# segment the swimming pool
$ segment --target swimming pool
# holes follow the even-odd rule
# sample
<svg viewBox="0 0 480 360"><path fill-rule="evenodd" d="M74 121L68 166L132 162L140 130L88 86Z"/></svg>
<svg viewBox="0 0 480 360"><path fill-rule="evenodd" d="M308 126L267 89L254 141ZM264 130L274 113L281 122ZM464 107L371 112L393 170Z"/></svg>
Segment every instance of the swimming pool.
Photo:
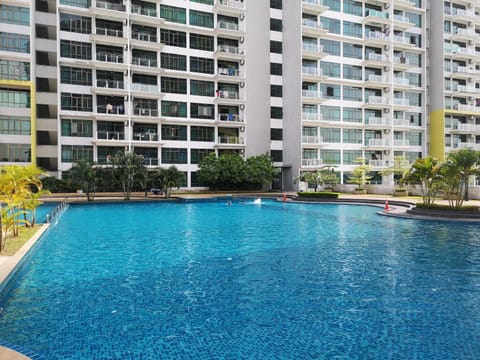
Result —
<svg viewBox="0 0 480 360"><path fill-rule="evenodd" d="M334 358L357 359L474 359L480 354L480 251L477 225L469 223L447 223L396 219L377 215L378 208L366 206L299 204L265 201L259 206L247 200L227 206L224 202L92 204L70 206L59 223L46 233L23 269L0 296L0 340L32 351L48 359L138 359L311 359Z"/></svg>

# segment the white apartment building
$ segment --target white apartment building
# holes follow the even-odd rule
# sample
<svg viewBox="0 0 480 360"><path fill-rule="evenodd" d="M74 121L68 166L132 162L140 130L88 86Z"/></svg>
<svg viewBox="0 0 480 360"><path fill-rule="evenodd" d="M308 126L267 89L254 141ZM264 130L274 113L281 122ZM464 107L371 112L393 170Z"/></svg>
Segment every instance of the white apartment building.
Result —
<svg viewBox="0 0 480 360"><path fill-rule="evenodd" d="M365 157L376 173L372 182L389 185L393 179L378 172L392 165L395 156L404 156L412 161L431 152L437 156L460 147L477 146L476 124L480 103L476 103L477 72L476 29L480 1L462 0L439 2L431 0L91 0L0 0L0 164L34 162L59 178L80 158L104 164L118 151L132 151L143 156L148 167L174 165L185 174L183 187L202 188L196 179L197 163L208 153L236 152L245 157L269 153L282 172L273 188L281 190L296 188L293 179L304 171L333 169L345 184L359 157Z"/></svg>

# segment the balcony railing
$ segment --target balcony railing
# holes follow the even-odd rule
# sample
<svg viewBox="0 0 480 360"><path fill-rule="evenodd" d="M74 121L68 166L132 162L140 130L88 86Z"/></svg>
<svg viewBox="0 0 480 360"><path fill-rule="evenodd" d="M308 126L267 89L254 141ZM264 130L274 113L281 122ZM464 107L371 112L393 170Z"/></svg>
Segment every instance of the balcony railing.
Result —
<svg viewBox="0 0 480 360"><path fill-rule="evenodd" d="M142 15L146 16L155 17L157 16L156 9L148 8L133 4L132 4L131 8L131 12L134 14Z"/></svg>
<svg viewBox="0 0 480 360"><path fill-rule="evenodd" d="M323 0L302 0L302 2L314 5L323 6L324 6L324 4Z"/></svg>
<svg viewBox="0 0 480 360"><path fill-rule="evenodd" d="M239 71L238 69L230 68L221 68L219 67L217 71L218 75L231 76L237 77L241 75L239 75Z"/></svg>
<svg viewBox="0 0 480 360"><path fill-rule="evenodd" d="M156 35L147 33L136 32L138 33L132 33L132 39L141 40L139 41L156 42L157 40L157 39Z"/></svg>
<svg viewBox="0 0 480 360"><path fill-rule="evenodd" d="M303 19L302 21L302 25L306 27L314 29L323 30L322 24L321 23L314 20L307 19Z"/></svg>
<svg viewBox="0 0 480 360"><path fill-rule="evenodd" d="M394 77L394 84L397 85L402 85L406 86L410 85L410 82L408 78L398 77Z"/></svg>
<svg viewBox="0 0 480 360"><path fill-rule="evenodd" d="M471 112L480 112L480 106L471 105L459 104L454 104L453 107L454 110L464 111Z"/></svg>
<svg viewBox="0 0 480 360"><path fill-rule="evenodd" d="M97 80L97 87L107 88L118 89L124 89L124 81L122 80L99 79L97 79Z"/></svg>
<svg viewBox="0 0 480 360"><path fill-rule="evenodd" d="M239 93L234 91L219 90L218 93L218 97L224 99L239 99Z"/></svg>
<svg viewBox="0 0 480 360"><path fill-rule="evenodd" d="M97 139L106 140L123 140L125 139L125 135L124 132L116 131L110 131L98 130L97 133Z"/></svg>
<svg viewBox="0 0 480 360"><path fill-rule="evenodd" d="M159 88L158 85L146 84L136 83L132 83L131 86L131 90L133 91L142 92L153 93L157 93L159 92Z"/></svg>
<svg viewBox="0 0 480 360"><path fill-rule="evenodd" d="M102 0L96 0L96 7L99 8L111 10L122 11L124 12L126 10L125 5L116 3L112 3L108 1Z"/></svg>
<svg viewBox="0 0 480 360"><path fill-rule="evenodd" d="M371 146L376 146L381 147L390 146L390 143L388 139L369 139L368 141L368 145Z"/></svg>
<svg viewBox="0 0 480 360"><path fill-rule="evenodd" d="M375 126L390 126L390 124L389 120L381 117L369 117L368 120L368 125Z"/></svg>
<svg viewBox="0 0 480 360"><path fill-rule="evenodd" d="M323 142L321 136L302 136L302 143L305 144L318 144Z"/></svg>
<svg viewBox="0 0 480 360"><path fill-rule="evenodd" d="M388 56L384 54L370 53L368 55L368 60L375 61L381 61L385 62L389 61Z"/></svg>
<svg viewBox="0 0 480 360"><path fill-rule="evenodd" d="M302 120L307 121L322 121L323 119L323 114L319 113L316 113L302 112Z"/></svg>
<svg viewBox="0 0 480 360"><path fill-rule="evenodd" d="M219 113L218 116L219 121L226 121L239 122L243 122L243 119L237 114L223 113Z"/></svg>
<svg viewBox="0 0 480 360"><path fill-rule="evenodd" d="M478 36L478 34L473 30L465 29L461 28L457 28L457 30L456 34L460 35L464 35L474 37Z"/></svg>
<svg viewBox="0 0 480 360"><path fill-rule="evenodd" d="M378 18L388 19L389 17L388 13L380 11L369 9L367 10L366 11L365 16L370 16Z"/></svg>
<svg viewBox="0 0 480 360"><path fill-rule="evenodd" d="M321 159L302 159L302 166L305 167L318 167L323 165L323 160Z"/></svg>
<svg viewBox="0 0 480 360"><path fill-rule="evenodd" d="M401 147L406 147L410 146L409 140L398 139L394 139L394 146Z"/></svg>
<svg viewBox="0 0 480 360"><path fill-rule="evenodd" d="M409 99L405 98L394 98L393 100L393 104L399 106L410 106L409 101Z"/></svg>
<svg viewBox="0 0 480 360"><path fill-rule="evenodd" d="M156 117L158 116L158 109L148 108L135 108L133 111L133 115L137 116Z"/></svg>
<svg viewBox="0 0 480 360"><path fill-rule="evenodd" d="M124 104L107 104L103 105L98 105L97 108L97 113L105 114L109 114L124 115L125 113L125 109Z"/></svg>
<svg viewBox="0 0 480 360"><path fill-rule="evenodd" d="M380 75L370 74L368 77L368 81L373 82L377 82L387 84L389 83L389 79L388 76Z"/></svg>
<svg viewBox="0 0 480 360"><path fill-rule="evenodd" d="M96 30L96 34L99 35L111 36L115 37L119 37L119 38L123 37L123 30L121 29L117 29L103 28L97 27Z"/></svg>
<svg viewBox="0 0 480 360"><path fill-rule="evenodd" d="M397 118L399 119L394 119L394 126L399 127L407 127L412 126L412 124L409 120L401 118Z"/></svg>
<svg viewBox="0 0 480 360"><path fill-rule="evenodd" d="M369 160L369 165L373 167L384 167L388 166L388 161L384 160L380 160L376 159L378 160Z"/></svg>
<svg viewBox="0 0 480 360"><path fill-rule="evenodd" d="M119 54L109 53L97 53L96 56L96 60L99 61L106 62L119 63L123 63L123 55Z"/></svg>
<svg viewBox="0 0 480 360"><path fill-rule="evenodd" d="M157 60L155 59L143 58L133 57L132 60L132 65L135 65L149 67L157 67Z"/></svg>
<svg viewBox="0 0 480 360"><path fill-rule="evenodd" d="M471 124L458 123L456 127L457 130L469 132L476 132L480 131L480 127L479 125Z"/></svg>
<svg viewBox="0 0 480 360"><path fill-rule="evenodd" d="M218 29L222 29L234 31L238 31L239 27L237 23L222 21L218 21L217 25Z"/></svg>
<svg viewBox="0 0 480 360"><path fill-rule="evenodd" d="M368 104L372 104L387 105L387 98L380 96L369 96L367 100L368 100L367 102Z"/></svg>
<svg viewBox="0 0 480 360"><path fill-rule="evenodd" d="M319 99L323 99L323 95L322 92L315 90L302 90L302 95L303 97Z"/></svg>
<svg viewBox="0 0 480 360"><path fill-rule="evenodd" d="M233 0L219 0L219 4L223 6L225 6L239 9L243 9L244 7L244 3L243 1Z"/></svg>
<svg viewBox="0 0 480 360"><path fill-rule="evenodd" d="M239 48L235 46L232 46L221 44L217 48L219 52L221 52L233 54L238 54L240 53Z"/></svg>
<svg viewBox="0 0 480 360"><path fill-rule="evenodd" d="M321 53L323 52L323 46L317 44L309 43L303 43L302 46L303 50L305 51Z"/></svg>
<svg viewBox="0 0 480 360"><path fill-rule="evenodd" d="M235 136L223 136L219 135L218 138L218 143L221 144L243 144L243 140L239 137Z"/></svg>
<svg viewBox="0 0 480 360"><path fill-rule="evenodd" d="M473 86L458 85L457 89L459 92L463 92L476 93L478 92L478 89L477 89Z"/></svg>
<svg viewBox="0 0 480 360"><path fill-rule="evenodd" d="M394 15L394 20L399 22L410 23L410 21L408 17L401 15Z"/></svg>
<svg viewBox="0 0 480 360"><path fill-rule="evenodd" d="M302 66L302 74L305 75L318 76L322 76L322 69L316 68L318 67L306 66Z"/></svg>
<svg viewBox="0 0 480 360"><path fill-rule="evenodd" d="M137 132L132 134L132 140L137 141L147 141L151 142L154 141L158 141L158 134L154 132Z"/></svg>
<svg viewBox="0 0 480 360"><path fill-rule="evenodd" d="M368 31L365 37L368 39L388 40L387 41L389 40L389 35L379 31Z"/></svg>

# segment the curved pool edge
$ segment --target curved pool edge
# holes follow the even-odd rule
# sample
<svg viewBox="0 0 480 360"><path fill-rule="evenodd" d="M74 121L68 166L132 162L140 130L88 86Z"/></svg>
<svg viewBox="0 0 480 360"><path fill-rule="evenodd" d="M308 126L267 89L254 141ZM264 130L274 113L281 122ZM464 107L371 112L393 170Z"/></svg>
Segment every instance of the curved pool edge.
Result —
<svg viewBox="0 0 480 360"><path fill-rule="evenodd" d="M4 287L8 282L8 281L14 274L18 270L19 266L24 258L44 233L49 227L49 224L43 224L37 232L19 249L15 255L9 256L0 256L0 293L2 292Z"/></svg>
<svg viewBox="0 0 480 360"><path fill-rule="evenodd" d="M8 347L0 346L0 359L5 360L24 360L31 359L31 358L27 356L9 348Z"/></svg>

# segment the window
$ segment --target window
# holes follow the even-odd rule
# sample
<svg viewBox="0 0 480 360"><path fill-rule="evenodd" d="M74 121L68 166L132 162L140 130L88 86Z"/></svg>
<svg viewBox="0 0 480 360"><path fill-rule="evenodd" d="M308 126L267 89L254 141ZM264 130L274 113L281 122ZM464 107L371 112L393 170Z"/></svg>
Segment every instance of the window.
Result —
<svg viewBox="0 0 480 360"><path fill-rule="evenodd" d="M192 149L190 150L191 160L191 164L198 164L202 159L210 154L210 153L214 151L210 149ZM193 172L192 174L192 179L193 177ZM192 182L192 185L193 187L193 183ZM193 182L193 178L192 181Z"/></svg>
<svg viewBox="0 0 480 360"><path fill-rule="evenodd" d="M93 135L92 124L92 120L70 119L62 119L61 124L61 132L62 136L90 137L94 136Z"/></svg>
<svg viewBox="0 0 480 360"><path fill-rule="evenodd" d="M279 141L283 140L283 129L281 128L271 128L270 134L271 134L270 140Z"/></svg>
<svg viewBox="0 0 480 360"><path fill-rule="evenodd" d="M29 144L22 144L10 143L8 144L0 144L0 161L11 162L31 162L31 148Z"/></svg>
<svg viewBox="0 0 480 360"><path fill-rule="evenodd" d="M270 0L270 8L278 9L282 9L282 0Z"/></svg>
<svg viewBox="0 0 480 360"><path fill-rule="evenodd" d="M358 129L344 129L343 132L343 142L346 143L358 144L362 144L362 130Z"/></svg>
<svg viewBox="0 0 480 360"><path fill-rule="evenodd" d="M208 28L213 28L214 20L213 14L211 13L204 12L191 9L189 13L189 15L190 25Z"/></svg>
<svg viewBox="0 0 480 360"><path fill-rule="evenodd" d="M187 149L177 148L162 148L161 152L162 162L164 164L187 164Z"/></svg>
<svg viewBox="0 0 480 360"><path fill-rule="evenodd" d="M186 65L186 56L182 55L168 53L162 52L161 55L161 68L174 70L185 71L186 71L187 66Z"/></svg>
<svg viewBox="0 0 480 360"><path fill-rule="evenodd" d="M30 17L29 8L25 7L12 6L6 5L0 5L0 23L4 23L20 25L24 25L28 26L30 23Z"/></svg>
<svg viewBox="0 0 480 360"><path fill-rule="evenodd" d="M345 14L349 14L358 16L362 16L362 3L358 1L350 0L344 0L343 3L343 11Z"/></svg>
<svg viewBox="0 0 480 360"><path fill-rule="evenodd" d="M405 98L409 100L409 105L412 106L421 106L422 104L422 94L420 93L406 92L405 94Z"/></svg>
<svg viewBox="0 0 480 360"><path fill-rule="evenodd" d="M29 91L0 88L0 107L23 108L30 108L30 93Z"/></svg>
<svg viewBox="0 0 480 360"><path fill-rule="evenodd" d="M329 33L336 34L340 34L340 20L325 17L321 17L320 22L321 20L321 24L324 29L328 29ZM337 0L334 0L339 3L341 3ZM332 10L331 7L330 10Z"/></svg>
<svg viewBox="0 0 480 360"><path fill-rule="evenodd" d="M0 59L0 78L8 80L30 80L30 65L28 62L16 61L12 60Z"/></svg>
<svg viewBox="0 0 480 360"><path fill-rule="evenodd" d="M162 140L168 140L183 141L187 140L187 127L183 125L173 125L164 124L162 127L161 131L162 135Z"/></svg>
<svg viewBox="0 0 480 360"><path fill-rule="evenodd" d="M363 37L362 30L362 24L350 22L348 21L344 21L343 24L343 35L345 36L349 36L358 38L362 38Z"/></svg>
<svg viewBox="0 0 480 360"><path fill-rule="evenodd" d="M281 54L282 52L282 42L276 41L270 41L270 52L273 53L277 53Z"/></svg>
<svg viewBox="0 0 480 360"><path fill-rule="evenodd" d="M184 32L177 31L171 30L161 29L161 43L165 44L166 45L185 48L186 46L186 33Z"/></svg>
<svg viewBox="0 0 480 360"><path fill-rule="evenodd" d="M209 74L214 74L214 60L212 59L197 57L191 56L190 59L190 70L191 72L195 72Z"/></svg>
<svg viewBox="0 0 480 360"><path fill-rule="evenodd" d="M270 150L270 154L273 162L283 162L283 151L281 150Z"/></svg>
<svg viewBox="0 0 480 360"><path fill-rule="evenodd" d="M417 27L422 27L422 16L419 14L412 13L408 12L405 12L405 17L407 17L410 23L416 24L414 25Z"/></svg>
<svg viewBox="0 0 480 360"><path fill-rule="evenodd" d="M74 15L62 13L60 15L60 30L65 31L78 33L89 34L91 33L91 19L88 17L83 17L78 15Z"/></svg>
<svg viewBox="0 0 480 360"><path fill-rule="evenodd" d="M362 80L362 68L361 66L357 66L344 64L343 67L343 77L344 79L355 80Z"/></svg>
<svg viewBox="0 0 480 360"><path fill-rule="evenodd" d="M210 36L193 33L190 33L190 47L191 49L195 49L207 51L214 51L214 37Z"/></svg>
<svg viewBox="0 0 480 360"><path fill-rule="evenodd" d="M421 146L422 144L422 133L420 132L411 132L406 134L407 138L409 141L409 145L412 146Z"/></svg>
<svg viewBox="0 0 480 360"><path fill-rule="evenodd" d="M162 77L161 80L161 92L171 93L186 94L187 94L187 83L186 79L167 77Z"/></svg>
<svg viewBox="0 0 480 360"><path fill-rule="evenodd" d="M86 43L74 41L65 40L61 40L60 47L60 56L63 57L78 59L87 60L92 60L92 49L90 43Z"/></svg>
<svg viewBox="0 0 480 360"><path fill-rule="evenodd" d="M283 95L283 87L280 85L271 85L271 97L282 97Z"/></svg>
<svg viewBox="0 0 480 360"><path fill-rule="evenodd" d="M341 152L340 150L321 150L321 158L323 162L323 164L340 164L340 160Z"/></svg>
<svg viewBox="0 0 480 360"><path fill-rule="evenodd" d="M329 84L322 83L320 86L321 92L326 98L331 99L340 99L340 87L339 85Z"/></svg>
<svg viewBox="0 0 480 360"><path fill-rule="evenodd" d="M62 162L77 162L81 160L85 160L93 163L93 146L83 145L62 145L61 152L62 152L61 157L62 155Z"/></svg>
<svg viewBox="0 0 480 360"><path fill-rule="evenodd" d="M160 7L160 17L168 21L177 23L186 24L186 9L178 7L169 6L161 4Z"/></svg>
<svg viewBox="0 0 480 360"><path fill-rule="evenodd" d="M343 122L363 123L362 122L362 110L358 108L343 108Z"/></svg>
<svg viewBox="0 0 480 360"><path fill-rule="evenodd" d="M362 101L362 88L359 87L345 86L343 88L343 100L352 101Z"/></svg>
<svg viewBox="0 0 480 360"><path fill-rule="evenodd" d="M215 140L215 128L213 127L191 126L190 133L190 141L210 142L214 142Z"/></svg>
<svg viewBox="0 0 480 360"><path fill-rule="evenodd" d="M61 83L66 84L80 85L91 86L92 84L92 70L90 69L61 66Z"/></svg>
<svg viewBox="0 0 480 360"><path fill-rule="evenodd" d="M341 49L340 42L331 40L321 39L320 42L324 52L328 54L336 56L340 56L341 54Z"/></svg>
<svg viewBox="0 0 480 360"><path fill-rule="evenodd" d="M272 31L276 31L281 32L282 30L282 20L280 19L275 19L271 18L270 21L270 30Z"/></svg>
<svg viewBox="0 0 480 360"><path fill-rule="evenodd" d="M343 46L343 56L345 57L358 59L362 59L363 54L362 53L362 45L358 45L349 43L344 43Z"/></svg>
<svg viewBox="0 0 480 360"><path fill-rule="evenodd" d="M181 117L186 118L187 116L187 106L186 102L165 101L161 101L161 114L162 116L171 117Z"/></svg>
<svg viewBox="0 0 480 360"><path fill-rule="evenodd" d="M65 93L61 93L61 109L64 110L91 112L92 112L93 108L92 95L82 94Z"/></svg>
<svg viewBox="0 0 480 360"><path fill-rule="evenodd" d="M283 72L282 68L282 64L280 63L270 63L270 74L273 75L282 75Z"/></svg>
<svg viewBox="0 0 480 360"><path fill-rule="evenodd" d="M189 0L192 2L200 3L209 5L213 5L214 4L214 0Z"/></svg>
<svg viewBox="0 0 480 360"><path fill-rule="evenodd" d="M65 5L83 8L89 8L91 5L91 0L60 0L60 4Z"/></svg>
<svg viewBox="0 0 480 360"><path fill-rule="evenodd" d="M192 95L203 96L214 97L215 93L215 86L214 82L210 81L192 80L194 79L190 80L190 94Z"/></svg>
<svg viewBox="0 0 480 360"><path fill-rule="evenodd" d="M341 117L341 112L340 107L330 106L321 106L320 111L322 115L322 119L326 121L340 121Z"/></svg>
<svg viewBox="0 0 480 360"><path fill-rule="evenodd" d="M4 115L0 115L0 134L15 135L31 135L31 123L30 118L26 117L20 117Z"/></svg>
<svg viewBox="0 0 480 360"><path fill-rule="evenodd" d="M28 35L23 35L12 33L0 32L0 51L6 51L22 53L30 53L30 41Z"/></svg>
<svg viewBox="0 0 480 360"><path fill-rule="evenodd" d="M359 150L344 150L343 153L343 164L346 165L358 165L357 159L361 157L362 157L362 152Z"/></svg>
<svg viewBox="0 0 480 360"><path fill-rule="evenodd" d="M340 64L338 63L321 61L320 66L322 70L322 74L329 77L336 78L340 78Z"/></svg>
<svg viewBox="0 0 480 360"><path fill-rule="evenodd" d="M202 119L213 120L215 117L215 108L213 104L209 104L191 103L190 106L190 116L191 118Z"/></svg>
<svg viewBox="0 0 480 360"><path fill-rule="evenodd" d="M324 0L323 3L323 5L328 7L329 9L329 10L333 11L340 12L340 8L341 2L338 0Z"/></svg>
<svg viewBox="0 0 480 360"><path fill-rule="evenodd" d="M271 118L274 119L283 119L283 108L281 107L271 107Z"/></svg>

